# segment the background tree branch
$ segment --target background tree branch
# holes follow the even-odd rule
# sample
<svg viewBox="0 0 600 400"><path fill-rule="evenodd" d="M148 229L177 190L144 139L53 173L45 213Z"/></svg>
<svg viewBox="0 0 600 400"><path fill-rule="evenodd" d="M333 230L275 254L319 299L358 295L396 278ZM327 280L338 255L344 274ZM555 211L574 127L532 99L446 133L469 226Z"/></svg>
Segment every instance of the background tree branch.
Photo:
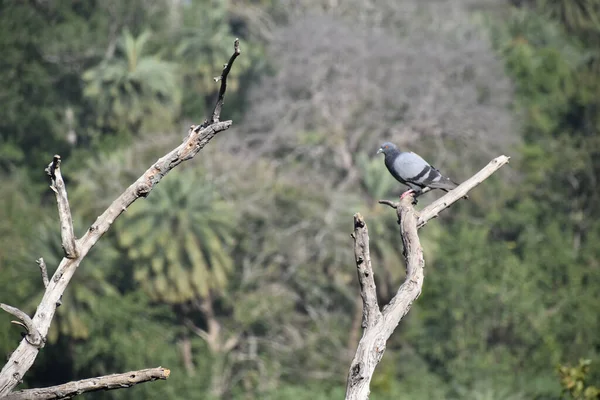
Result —
<svg viewBox="0 0 600 400"><path fill-rule="evenodd" d="M421 293L424 277L424 263L423 252L417 232L429 219L436 217L439 213L464 196L472 189L509 161L509 157L501 156L493 160L479 172L456 188L425 208L419 213L414 209L412 196L407 196L398 202L383 200L379 202L388 205L396 209L406 264L406 278L396 294L380 313L376 302L369 301L377 296L368 250L368 232L365 221L359 214L355 214L354 221L355 258L359 272L359 278L364 315L382 315L363 324L363 334L350 367L347 383L346 400L367 400L370 392L370 384L375 368L380 361L386 348L386 343L400 321L409 311L413 303ZM367 284L367 277L373 284ZM368 263L363 262L368 258ZM372 309L376 306L376 312Z"/></svg>
<svg viewBox="0 0 600 400"><path fill-rule="evenodd" d="M218 121L220 115L213 113L206 126L191 126L187 136L180 145L154 163L132 184L101 214L80 239L75 240L72 234L72 222L65 189L59 169L60 157L56 155L47 169L52 181L51 187L57 194L61 224L61 234L67 255L61 262L47 286L43 297L32 320L32 327L40 334L42 343L44 342L59 302L75 271L89 251L122 213L136 200L147 195L164 176L181 163L194 157L216 134L229 128L233 121ZM24 375L31 367L37 356L40 346L32 344L26 337L12 354L0 373L0 396L9 394L21 381ZM231 57L229 65L223 71L221 79L225 81L235 59L240 52L237 39L234 45L234 56ZM223 102L225 86L222 84L216 108L220 109L219 103ZM76 252L70 255L67 250L74 239ZM111 168L108 164L100 168Z"/></svg>
<svg viewBox="0 0 600 400"><path fill-rule="evenodd" d="M170 370L162 367L134 371L91 378L70 382L55 386L35 389L29 389L15 392L3 398L3 400L35 400L66 399L88 392L128 388L137 384L157 380L166 380L170 374Z"/></svg>

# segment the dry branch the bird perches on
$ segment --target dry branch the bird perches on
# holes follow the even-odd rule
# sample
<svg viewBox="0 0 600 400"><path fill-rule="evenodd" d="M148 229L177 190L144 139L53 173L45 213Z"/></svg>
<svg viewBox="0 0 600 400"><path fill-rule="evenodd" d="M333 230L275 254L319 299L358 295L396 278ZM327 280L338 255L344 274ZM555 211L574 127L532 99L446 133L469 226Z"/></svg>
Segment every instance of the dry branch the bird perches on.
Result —
<svg viewBox="0 0 600 400"><path fill-rule="evenodd" d="M65 255L51 279L48 279L46 266L42 258L38 260L45 288L45 293L32 319L17 308L1 304L2 309L16 316L23 322L17 323L26 328L27 333L0 372L0 398L9 395L22 380L24 375L32 366L40 349L44 345L49 328L62 296L78 266L90 250L120 215L138 198L147 196L157 183L169 172L181 163L194 157L216 134L229 128L233 121L220 121L220 114L223 106L227 77L235 60L240 54L239 40L235 39L233 53L218 79L221 83L216 103L212 113L201 125L192 125L182 143L176 148L155 162L102 213L81 238L77 239L74 234L72 218L65 185L60 171L61 159L57 154L45 170L52 181L50 187L56 194L61 230L62 245ZM158 378L145 374L141 374L137 383ZM69 383L78 385L83 381Z"/></svg>
<svg viewBox="0 0 600 400"><path fill-rule="evenodd" d="M406 263L406 278L396 294L381 311L377 299L376 286L369 251L369 239L367 226L363 217L358 213L354 215L354 250L361 296L363 301L363 334L350 367L347 381L346 400L367 400L369 395L371 379L376 366L380 362L386 347L386 343L400 321L409 311L413 303L421 293L424 277L424 263L423 252L418 235L418 229L426 224L431 219L437 217L439 213L463 197L472 189L481 183L509 161L509 157L503 155L496 158L476 174L419 212L414 209L412 196L406 196L397 203L382 199L379 203L388 205L395 209L398 218Z"/></svg>

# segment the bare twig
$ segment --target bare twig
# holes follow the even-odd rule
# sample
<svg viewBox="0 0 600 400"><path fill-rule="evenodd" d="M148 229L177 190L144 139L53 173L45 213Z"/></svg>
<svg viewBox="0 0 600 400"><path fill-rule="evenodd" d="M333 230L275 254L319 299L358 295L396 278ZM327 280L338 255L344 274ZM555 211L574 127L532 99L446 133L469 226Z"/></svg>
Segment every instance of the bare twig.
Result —
<svg viewBox="0 0 600 400"><path fill-rule="evenodd" d="M77 257L77 245L74 233L73 223L65 185L60 170L61 159L59 155L54 155L53 160L45 170L47 174L51 179L51 183L50 187L55 193L57 201L61 232L62 246L66 257L72 259Z"/></svg>
<svg viewBox="0 0 600 400"><path fill-rule="evenodd" d="M39 266L42 277L43 283L45 288L47 288L49 281L48 277L47 268L44 260L41 256L36 262Z"/></svg>
<svg viewBox="0 0 600 400"><path fill-rule="evenodd" d="M363 303L363 312L362 327L372 326L377 323L381 316L377 299L375 282L371 262L369 247L369 242L368 229L364 219L360 213L354 214L354 234L353 232L355 261L357 266L357 271L360 288L360 293Z"/></svg>
<svg viewBox="0 0 600 400"><path fill-rule="evenodd" d="M158 160L148 169L113 202L96 220L90 227L83 237L76 241L77 254L75 258L64 257L49 282L43 297L32 320L43 340L46 336L60 299L78 266L89 251L108 230L121 213L140 197L146 197L158 182L169 172L181 163L194 157L216 134L231 127L232 121L209 123L205 126L191 126L187 136L179 146ZM24 374L30 369L40 349L28 340L23 340L12 354L0 373L0 397L9 394L22 379ZM49 168L49 172L56 178L57 167L58 161L55 157ZM239 53L239 43L224 73L229 72L233 62ZM218 101L222 104L224 93L224 85ZM221 106L217 106L216 120L218 120ZM213 111L213 115L209 121L216 119Z"/></svg>
<svg viewBox="0 0 600 400"><path fill-rule="evenodd" d="M47 268L44 260L41 256L36 262L39 266L42 277L43 283L44 283L44 287L47 288L49 282ZM62 301L60 297L57 302L57 306L58 306L62 305Z"/></svg>
<svg viewBox="0 0 600 400"><path fill-rule="evenodd" d="M86 392L117 389L130 387L140 383L157 380L166 380L170 374L170 370L162 367L147 369L80 380L45 388L23 390L15 392L1 399L6 400L33 400L68 399Z"/></svg>
<svg viewBox="0 0 600 400"><path fill-rule="evenodd" d="M217 101L213 110L211 118L209 123L215 124L220 121L220 115L224 101L224 95L226 91L226 84L228 75L235 60L240 54L239 39L236 38L234 42L234 51L227 64L224 65L223 71L220 76L215 78L215 82L221 81L221 83Z"/></svg>
<svg viewBox="0 0 600 400"><path fill-rule="evenodd" d="M43 347L44 341L38 330L35 327L31 318L24 312L14 307L1 303L0 304L0 308L10 314L18 318L22 322L11 321L23 327L27 330L27 334L25 338L27 342L36 347L39 348Z"/></svg>
<svg viewBox="0 0 600 400"><path fill-rule="evenodd" d="M424 277L424 263L423 252L417 232L419 227L423 226L430 219L462 197L470 190L476 186L509 161L509 157L501 156L495 159L474 176L426 208L419 214L415 211L412 203L413 199L412 195L405 197L398 202L383 200L379 203L388 205L396 209L404 251L406 263L406 278L396 294L381 312L381 317L372 323L367 323L350 368L347 383L346 399L359 400L368 399L370 382L375 368L381 359L385 350L387 341L401 320L409 311L413 303L421 293ZM363 306L366 310L369 306L364 300L366 296L376 298L375 286L365 286L361 280L361 293L366 290L371 292L363 295ZM355 219L355 254L357 235L357 213ZM368 244L368 233L365 228L363 234ZM371 270L370 278L373 278Z"/></svg>
<svg viewBox="0 0 600 400"><path fill-rule="evenodd" d="M389 200L379 200L379 204L387 205L395 209L397 208L399 204L398 202L394 202Z"/></svg>

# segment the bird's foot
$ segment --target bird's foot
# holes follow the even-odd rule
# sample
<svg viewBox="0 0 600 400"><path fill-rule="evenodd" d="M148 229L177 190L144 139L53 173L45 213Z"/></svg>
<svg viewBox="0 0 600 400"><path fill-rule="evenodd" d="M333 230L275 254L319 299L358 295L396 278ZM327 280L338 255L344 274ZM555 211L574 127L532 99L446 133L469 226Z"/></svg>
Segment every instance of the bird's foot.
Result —
<svg viewBox="0 0 600 400"><path fill-rule="evenodd" d="M401 200L405 197L412 194L414 195L415 193L416 192L412 189L410 189L406 191L400 196L400 200Z"/></svg>
<svg viewBox="0 0 600 400"><path fill-rule="evenodd" d="M419 193L412 189L410 189L406 191L400 196L400 200L409 195L413 195L413 199L412 204L414 205L418 204L416 203L418 202L416 197L417 197Z"/></svg>

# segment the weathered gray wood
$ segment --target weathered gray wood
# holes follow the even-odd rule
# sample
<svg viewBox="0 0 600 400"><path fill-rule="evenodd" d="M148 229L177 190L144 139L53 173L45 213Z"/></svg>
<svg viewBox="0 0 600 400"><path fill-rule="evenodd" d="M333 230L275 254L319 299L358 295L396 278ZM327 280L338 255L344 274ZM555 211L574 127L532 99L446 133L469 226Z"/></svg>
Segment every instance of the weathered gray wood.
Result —
<svg viewBox="0 0 600 400"><path fill-rule="evenodd" d="M417 230L452 204L465 196L468 192L486 179L509 161L509 157L501 156L493 160L479 172L453 190L423 209L419 214L413 207L413 196L409 195L397 202L383 200L379 201L396 209L406 263L406 278L391 301L380 312L378 304L373 272L368 248L369 240L366 223L360 214L354 214L354 223L355 259L357 265L361 296L363 300L363 334L351 364L348 376L346 395L346 400L366 400L369 396L372 376L385 351L387 341L401 320L409 311L413 303L421 293L424 277L424 260L423 253Z"/></svg>
<svg viewBox="0 0 600 400"><path fill-rule="evenodd" d="M140 370L85 379L45 388L30 389L14 392L7 396L2 398L4 400L44 400L69 399L73 397L87 392L128 388L140 383L157 380L166 380L170 374L170 370L162 367L154 368Z"/></svg>

